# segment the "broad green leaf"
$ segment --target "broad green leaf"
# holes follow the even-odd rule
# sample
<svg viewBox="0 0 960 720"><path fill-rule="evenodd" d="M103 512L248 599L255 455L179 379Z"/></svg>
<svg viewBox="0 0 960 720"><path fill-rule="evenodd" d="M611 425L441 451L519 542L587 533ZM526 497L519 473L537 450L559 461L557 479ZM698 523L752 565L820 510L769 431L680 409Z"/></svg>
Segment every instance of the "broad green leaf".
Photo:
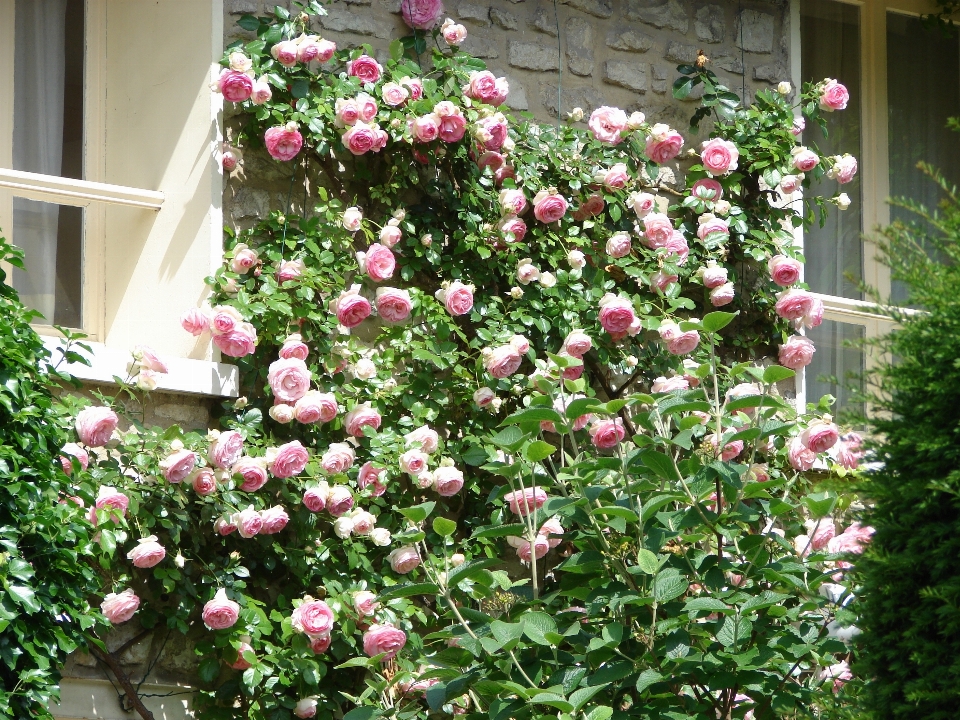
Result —
<svg viewBox="0 0 960 720"><path fill-rule="evenodd" d="M207 683L211 683L215 681L219 675L221 667L220 661L218 657L213 656L204 658L200 663L198 669L198 674L202 682Z"/></svg>
<svg viewBox="0 0 960 720"><path fill-rule="evenodd" d="M679 479L677 472L672 459L664 453L650 449L641 453L640 458L643 464L654 472L658 476L664 479L671 480L675 480Z"/></svg>
<svg viewBox="0 0 960 720"><path fill-rule="evenodd" d="M653 585L653 596L658 603L665 603L681 595L687 590L689 583L684 577L680 575L679 571L673 568L666 568L656 575Z"/></svg>
<svg viewBox="0 0 960 720"><path fill-rule="evenodd" d="M502 565L502 559L485 558L465 563L454 569L448 573L447 582L449 586L454 586L463 580L475 577L487 568L498 565Z"/></svg>
<svg viewBox="0 0 960 720"><path fill-rule="evenodd" d="M578 710L597 694L606 688L605 684L600 686L587 687L579 689L572 693L569 697L570 702L573 704L575 710Z"/></svg>
<svg viewBox="0 0 960 720"><path fill-rule="evenodd" d="M378 717L382 714L382 710L378 707L366 706L355 708L343 715L343 720L370 720L373 718ZM344 667L342 665L338 667Z"/></svg>
<svg viewBox="0 0 960 720"><path fill-rule="evenodd" d="M814 520L828 516L834 509L838 499L836 494L831 491L823 491L825 492L812 493L803 498L803 503L808 509Z"/></svg>
<svg viewBox="0 0 960 720"><path fill-rule="evenodd" d="M709 612L725 612L731 610L726 604L718 599L707 597L700 597L696 598L691 598L686 601L683 609L688 612L708 611Z"/></svg>
<svg viewBox="0 0 960 720"><path fill-rule="evenodd" d="M396 586L378 595L378 601L383 602L397 598L402 598L417 595L434 596L438 594L439 590L434 583L414 583L412 584L405 584Z"/></svg>
<svg viewBox="0 0 960 720"><path fill-rule="evenodd" d="M771 365L764 370L763 375L763 382L769 384L775 383L795 376L795 371L779 365Z"/></svg>
<svg viewBox="0 0 960 720"><path fill-rule="evenodd" d="M431 501L407 508L398 508L398 511L414 523L419 523L425 520L432 512L435 507L436 503Z"/></svg>
<svg viewBox="0 0 960 720"><path fill-rule="evenodd" d="M551 456L556 451L556 447L542 440L538 440L526 447L523 454L526 460L530 462L539 462Z"/></svg>
<svg viewBox="0 0 960 720"><path fill-rule="evenodd" d="M41 610L41 604L36 600L34 590L25 586L11 585L7 588L9 594L21 605L26 609L28 613L34 613Z"/></svg>
<svg viewBox="0 0 960 720"><path fill-rule="evenodd" d="M525 524L520 523L515 523L506 525L488 526L479 528L473 533L472 537L477 538L492 537L515 536L522 536L526 530Z"/></svg>
<svg viewBox="0 0 960 720"><path fill-rule="evenodd" d="M519 641L524 631L524 622L508 623L499 620L495 620L490 623L490 630L494 637L504 646L509 643Z"/></svg>
<svg viewBox="0 0 960 720"><path fill-rule="evenodd" d="M432 525L434 532L443 537L448 537L454 534L457 529L457 522L439 516L433 519Z"/></svg>
<svg viewBox="0 0 960 720"><path fill-rule="evenodd" d="M557 423L564 423L564 418L556 410L546 407L530 407L511 414L500 423L501 426L514 425L526 422L536 422L547 421Z"/></svg>
<svg viewBox="0 0 960 720"><path fill-rule="evenodd" d="M606 516L623 518L631 522L637 522L639 519L635 512L627 508L616 506L605 506L598 508L594 508L591 512L596 516Z"/></svg>
<svg viewBox="0 0 960 720"><path fill-rule="evenodd" d="M731 313L716 311L708 314L700 321L706 331L713 332L717 332L728 325L735 318L738 313Z"/></svg>
<svg viewBox="0 0 960 720"><path fill-rule="evenodd" d="M646 549L638 549L637 566L646 574L651 575L655 575L659 568L659 560L656 554Z"/></svg>
<svg viewBox="0 0 960 720"><path fill-rule="evenodd" d="M590 710L590 712L585 715L585 720L608 720L612 717L613 711L612 707L600 705L602 706L597 706Z"/></svg>
<svg viewBox="0 0 960 720"><path fill-rule="evenodd" d="M659 682L665 678L658 671L649 669L642 672L638 677L636 683L636 689L639 693L643 691L653 684Z"/></svg>
<svg viewBox="0 0 960 720"><path fill-rule="evenodd" d="M716 635L716 639L725 647L733 647L748 640L752 631L752 623L741 616L734 614L726 617Z"/></svg>
<svg viewBox="0 0 960 720"><path fill-rule="evenodd" d="M522 442L524 438L524 434L517 426L512 426L504 428L490 439L495 444L506 449L510 449Z"/></svg>
<svg viewBox="0 0 960 720"><path fill-rule="evenodd" d="M529 612L522 615L523 627L523 633L532 641L541 645L551 645L550 641L546 639L545 634L555 634L557 630L557 624L550 615L542 612Z"/></svg>

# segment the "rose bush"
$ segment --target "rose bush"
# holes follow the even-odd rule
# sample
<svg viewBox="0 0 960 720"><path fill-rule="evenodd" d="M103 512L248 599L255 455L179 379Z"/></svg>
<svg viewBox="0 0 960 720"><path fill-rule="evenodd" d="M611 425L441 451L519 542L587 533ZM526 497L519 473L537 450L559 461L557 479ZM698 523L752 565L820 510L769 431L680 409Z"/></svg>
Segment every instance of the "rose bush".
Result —
<svg viewBox="0 0 960 720"><path fill-rule="evenodd" d="M238 360L244 397L224 403L209 434L145 427L126 409L123 394L143 392L143 351L121 394L82 411L75 439L92 448L88 468L71 461L72 477L96 527L108 618L193 632L199 661L201 718L275 718L313 710L318 717L424 716L430 710L507 717L547 716L770 717L818 704L819 688L848 651L829 631L844 589L822 594L865 537L856 529L835 552L798 541L831 514L846 526L850 496L812 487L802 472L840 452L827 401L799 416L778 389L813 353L799 331L820 323L823 307L797 283L800 260L790 228L810 219L782 201L781 182L803 164L806 184L829 171L813 149L798 151L792 106L781 93L764 92L746 109L708 72L682 67L677 92L702 81L721 119L677 188L660 183L657 165L677 159L687 142L677 129L606 106L591 111L586 129L514 120L501 110L508 84L453 47L426 55L424 30L460 43L467 30L440 22L440 2L403 0L404 17L419 32L394 44L384 66L366 48L336 49L310 29L320 5L239 20L257 38L228 47L223 66L254 80L223 82L230 147L262 153L310 192L304 202L228 235L224 263L210 279L211 308L186 308L182 326ZM801 109L816 121L825 86L803 91ZM839 158L838 181L855 166Z"/></svg>

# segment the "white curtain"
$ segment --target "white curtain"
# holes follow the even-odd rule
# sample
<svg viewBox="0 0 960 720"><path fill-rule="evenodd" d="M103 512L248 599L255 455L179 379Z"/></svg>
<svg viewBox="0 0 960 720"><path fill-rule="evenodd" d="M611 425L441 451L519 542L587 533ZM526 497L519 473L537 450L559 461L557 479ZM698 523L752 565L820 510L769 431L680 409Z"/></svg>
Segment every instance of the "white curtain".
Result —
<svg viewBox="0 0 960 720"><path fill-rule="evenodd" d="M16 34L13 158L14 169L53 175L61 175L63 140L65 60L65 19L67 0L15 0ZM24 250L26 272L14 272L13 284L26 304L42 313L48 322L53 322L55 305L57 241L60 206L49 203L13 198L13 242Z"/></svg>

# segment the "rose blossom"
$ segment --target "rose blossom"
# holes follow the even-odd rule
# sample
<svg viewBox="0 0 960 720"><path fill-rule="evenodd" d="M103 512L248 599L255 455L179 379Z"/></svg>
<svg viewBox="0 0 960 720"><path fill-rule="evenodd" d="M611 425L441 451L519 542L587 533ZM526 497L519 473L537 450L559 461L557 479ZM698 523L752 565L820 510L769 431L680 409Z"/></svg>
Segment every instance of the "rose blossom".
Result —
<svg viewBox="0 0 960 720"><path fill-rule="evenodd" d="M169 455L158 464L165 479L170 483L177 484L183 481L195 467L197 459L194 452L186 449L182 449Z"/></svg>
<svg viewBox="0 0 960 720"><path fill-rule="evenodd" d="M321 466L324 472L330 475L343 473L354 465L355 459L355 453L352 447L344 443L331 443L321 458Z"/></svg>
<svg viewBox="0 0 960 720"><path fill-rule="evenodd" d="M325 509L327 497L329 496L329 487L326 483L322 483L319 487L309 488L304 493L302 501L304 506L311 512L316 513Z"/></svg>
<svg viewBox="0 0 960 720"><path fill-rule="evenodd" d="M404 22L413 29L430 30L437 24L444 11L441 0L401 0L400 7Z"/></svg>
<svg viewBox="0 0 960 720"><path fill-rule="evenodd" d="M257 265L259 259L258 254L244 243L240 243L234 249L234 256L231 261L231 270L239 274L245 273Z"/></svg>
<svg viewBox="0 0 960 720"><path fill-rule="evenodd" d="M393 570L400 574L406 574L410 572L421 564L421 560L417 550L414 546L408 545L393 550L388 556L388 560Z"/></svg>
<svg viewBox="0 0 960 720"><path fill-rule="evenodd" d="M353 510L351 514L351 519L353 523L353 532L358 535L365 536L370 534L375 527L376 521L376 517L371 513L358 508Z"/></svg>
<svg viewBox="0 0 960 720"><path fill-rule="evenodd" d="M801 263L796 260L783 255L775 255L768 260L768 269L771 275L772 280L780 287L788 287L794 284L800 279Z"/></svg>
<svg viewBox="0 0 960 720"><path fill-rule="evenodd" d="M198 308L190 308L183 313L180 318L182 328L194 336L198 336L210 329L210 319L206 313Z"/></svg>
<svg viewBox="0 0 960 720"><path fill-rule="evenodd" d="M336 51L337 47L334 42L321 38L315 42L319 52L316 59L321 63L326 63L331 59Z"/></svg>
<svg viewBox="0 0 960 720"><path fill-rule="evenodd" d="M233 520L233 515L225 515L215 520L214 527L215 531L221 536L226 536L238 530L237 527Z"/></svg>
<svg viewBox="0 0 960 720"><path fill-rule="evenodd" d="M257 341L255 328L249 323L241 323L237 328L227 333L213 336L213 342L221 352L231 357L242 357L251 354L255 351Z"/></svg>
<svg viewBox="0 0 960 720"><path fill-rule="evenodd" d="M347 62L346 69L348 76L358 77L363 84L375 83L380 79L383 69L377 61L365 54L362 54L354 60Z"/></svg>
<svg viewBox="0 0 960 720"><path fill-rule="evenodd" d="M540 276L540 272L538 268L532 264L531 258L523 258L518 263L516 274L517 279L521 284L526 285L533 281L537 280Z"/></svg>
<svg viewBox="0 0 960 720"><path fill-rule="evenodd" d="M501 212L505 215L520 215L527 209L527 200L522 190L516 189L504 189L500 191L498 198L501 208Z"/></svg>
<svg viewBox="0 0 960 720"><path fill-rule="evenodd" d="M244 72L240 72L224 68L221 72L217 82L217 86L218 90L223 96L227 100L234 103L239 103L249 99L253 91L253 81L251 77Z"/></svg>
<svg viewBox="0 0 960 720"><path fill-rule="evenodd" d="M698 218L698 226L697 235L702 240L706 240L710 235L717 234L729 235L729 222L710 213L705 213Z"/></svg>
<svg viewBox="0 0 960 720"><path fill-rule="evenodd" d="M722 449L718 451L718 442L716 433L708 434L704 439L704 446L711 450L712 454L723 461L731 461L741 454L745 445L742 440L737 440L725 443Z"/></svg>
<svg viewBox="0 0 960 720"><path fill-rule="evenodd" d="M685 376L681 375L677 375L669 378L662 376L656 378L651 387L651 392L656 394L670 392L676 390L684 390L689 388L689 382Z"/></svg>
<svg viewBox="0 0 960 720"><path fill-rule="evenodd" d="M402 232L398 226L387 224L380 230L379 239L381 244L389 248L394 247L400 240L402 236Z"/></svg>
<svg viewBox="0 0 960 720"><path fill-rule="evenodd" d="M190 478L192 487L197 494L203 496L207 496L213 494L217 488L217 482L213 470L209 468L201 468L192 472Z"/></svg>
<svg viewBox="0 0 960 720"><path fill-rule="evenodd" d="M440 117L433 113L413 118L410 124L411 131L415 140L421 143L428 143L434 141L439 137L440 125Z"/></svg>
<svg viewBox="0 0 960 720"><path fill-rule="evenodd" d="M139 607L140 599L133 590L128 588L121 593L111 593L107 594L101 604L101 610L108 621L112 624L120 624L129 620L136 612Z"/></svg>
<svg viewBox="0 0 960 720"><path fill-rule="evenodd" d="M670 284L675 282L679 279L677 274L669 274L661 270L659 270L650 277L650 289L652 293L657 291L665 293Z"/></svg>
<svg viewBox="0 0 960 720"><path fill-rule="evenodd" d="M541 222L548 224L558 221L565 215L568 205L567 201L552 188L548 190L541 190L533 199L535 217Z"/></svg>
<svg viewBox="0 0 960 720"><path fill-rule="evenodd" d="M334 108L335 118L335 124L339 127L351 126L361 119L360 105L357 98L337 98Z"/></svg>
<svg viewBox="0 0 960 720"><path fill-rule="evenodd" d="M588 126L597 141L604 143L614 145L618 144L622 139L621 135L627 127L627 117L624 111L618 108L607 106L601 106L593 111L588 121Z"/></svg>
<svg viewBox="0 0 960 720"><path fill-rule="evenodd" d="M484 366L488 373L495 378L500 379L504 379L516 373L522 361L522 357L513 345L508 344L495 348L484 360Z"/></svg>
<svg viewBox="0 0 960 720"><path fill-rule="evenodd" d="M268 481L268 477L266 469L267 464L265 458L256 458L245 456L236 461L232 466L230 471L232 475L239 475L242 480L239 489L246 492L254 492L260 489Z"/></svg>
<svg viewBox="0 0 960 720"><path fill-rule="evenodd" d="M412 306L411 298L408 291L394 288L378 288L376 292L376 306L378 315L385 321L391 323L398 323L403 322L409 318Z"/></svg>
<svg viewBox="0 0 960 720"><path fill-rule="evenodd" d="M212 464L217 467L223 469L228 468L237 462L243 451L243 437L236 429L231 431L221 432L211 444L208 456Z"/></svg>
<svg viewBox="0 0 960 720"><path fill-rule="evenodd" d="M202 618L205 625L212 630L222 630L232 627L237 621L239 617L240 605L227 597L225 589L221 587L212 599L205 603L202 612Z"/></svg>
<svg viewBox="0 0 960 720"><path fill-rule="evenodd" d="M690 191L692 197L712 202L717 202L722 198L723 192L722 186L718 181L711 178L701 178L693 184Z"/></svg>
<svg viewBox="0 0 960 720"><path fill-rule="evenodd" d="M268 449L267 457L267 466L270 473L281 480L300 474L304 469L309 458L306 448L298 441L291 441L277 448Z"/></svg>
<svg viewBox="0 0 960 720"><path fill-rule="evenodd" d="M81 442L90 447L98 447L106 445L117 426L119 419L115 412L107 407L93 406L82 409L76 417L75 427Z"/></svg>
<svg viewBox="0 0 960 720"><path fill-rule="evenodd" d="M420 448L424 453L431 454L438 449L439 439L438 433L426 425L424 425L406 434L404 438L407 445L419 442Z"/></svg>
<svg viewBox="0 0 960 720"><path fill-rule="evenodd" d="M632 304L628 299L616 296L608 292L600 301L599 321L604 330L613 335L627 332L636 319Z"/></svg>
<svg viewBox="0 0 960 720"><path fill-rule="evenodd" d="M705 169L713 176L726 174L737 169L738 164L739 152L735 144L729 141L717 138L702 142L701 149L701 160Z"/></svg>
<svg viewBox="0 0 960 720"><path fill-rule="evenodd" d="M674 230L672 222L665 214L659 213L649 213L643 219L644 226L643 241L646 246L652 249L665 246L672 237Z"/></svg>
<svg viewBox="0 0 960 720"><path fill-rule="evenodd" d="M440 291L443 297L438 297L449 313L453 316L458 316L466 314L472 309L474 300L472 285L464 285L461 281L457 280L451 283Z"/></svg>
<svg viewBox="0 0 960 720"><path fill-rule="evenodd" d="M812 468L816 460L816 453L807 448L803 443L799 437L794 437L791 441L788 447L788 462L796 471L806 471Z"/></svg>
<svg viewBox="0 0 960 720"><path fill-rule="evenodd" d="M140 539L137 546L132 549L127 555L127 558L132 561L134 566L143 569L153 567L162 561L166 555L166 551L162 545L157 542L157 537L153 535Z"/></svg>
<svg viewBox="0 0 960 720"><path fill-rule="evenodd" d="M467 30L462 24L456 24L452 19L447 18L441 26L441 33L445 41L452 46L458 46L467 38Z"/></svg>
<svg viewBox="0 0 960 720"><path fill-rule="evenodd" d="M780 188L783 193L787 194L791 194L797 191L801 188L804 176L802 173L798 175L787 175L782 177L780 183Z"/></svg>
<svg viewBox="0 0 960 720"><path fill-rule="evenodd" d="M272 97L272 90L265 78L258 78L253 82L251 98L254 105L262 105L269 101Z"/></svg>
<svg viewBox="0 0 960 720"><path fill-rule="evenodd" d="M627 202L628 206L632 207L637 217L642 219L652 212L656 206L656 197L650 193L643 192L639 193L634 193L630 195Z"/></svg>
<svg viewBox="0 0 960 720"><path fill-rule="evenodd" d="M491 389L487 387L481 387L474 392L473 396L473 400L476 405L481 408L487 407L492 404L493 401L496 397L495 392Z"/></svg>
<svg viewBox="0 0 960 720"><path fill-rule="evenodd" d="M370 403L365 403L358 406L347 414L344 420L344 428L348 434L354 437L360 438L364 437L363 427L369 426L374 430L379 430L381 423L381 414L371 407Z"/></svg>
<svg viewBox="0 0 960 720"><path fill-rule="evenodd" d="M626 163L618 163L605 170L602 170L595 175L594 179L602 184L608 189L622 189L630 179L628 173Z"/></svg>
<svg viewBox="0 0 960 720"><path fill-rule="evenodd" d="M563 541L558 537L549 537L553 535L559 536L564 534L564 529L557 517L552 517L544 522L538 531L538 535L547 540L549 547L553 548L558 546Z"/></svg>
<svg viewBox="0 0 960 720"><path fill-rule="evenodd" d="M735 288L733 282L728 282L716 287L710 292L709 296L711 303L714 307L722 307L732 302L735 296Z"/></svg>
<svg viewBox="0 0 960 720"><path fill-rule="evenodd" d="M837 451L837 462L843 467L848 470L853 470L857 468L860 460L864 457L864 453L861 449L862 445L862 438L856 433L852 432L842 438Z"/></svg>
<svg viewBox="0 0 960 720"><path fill-rule="evenodd" d="M322 51L320 45L318 44L319 36L311 35L301 35L296 41L298 45L297 48L297 61L305 64L318 59Z"/></svg>
<svg viewBox="0 0 960 720"><path fill-rule="evenodd" d="M839 432L837 426L827 419L822 420L818 419L811 423L808 427L800 436L800 440L807 448L813 452L818 453L824 452L834 446L839 439Z"/></svg>
<svg viewBox="0 0 960 720"><path fill-rule="evenodd" d="M662 323L658 331L662 340L667 343L668 350L671 354L678 355L686 355L696 349L700 341L698 330L682 331L676 322L668 320Z"/></svg>
<svg viewBox="0 0 960 720"><path fill-rule="evenodd" d="M508 136L507 123L504 115L498 112L493 115L481 119L477 122L475 134L487 150L498 150L502 148Z"/></svg>
<svg viewBox="0 0 960 720"><path fill-rule="evenodd" d="M658 164L663 164L676 157L683 145L683 137L676 131L664 124L656 124L651 129L650 135L646 137L645 154L650 160Z"/></svg>
<svg viewBox="0 0 960 720"><path fill-rule="evenodd" d="M725 284L728 280L728 271L726 267L716 265L714 261L710 261L707 266L703 269L703 273L702 277L704 286L709 289L715 288Z"/></svg>
<svg viewBox="0 0 960 720"><path fill-rule="evenodd" d="M310 388L312 374L304 361L298 358L282 358L271 363L269 367L267 379L273 393L277 399L286 403L292 403L303 397Z"/></svg>
<svg viewBox="0 0 960 720"><path fill-rule="evenodd" d="M594 193L588 197L586 201L581 204L574 214L574 220L580 222L590 217L594 217L600 214L604 210L606 203L601 195Z"/></svg>
<svg viewBox="0 0 960 720"><path fill-rule="evenodd" d="M607 241L605 249L607 254L614 258L623 258L630 254L632 248L631 239L628 233L624 232L620 232L611 236Z"/></svg>
<svg viewBox="0 0 960 720"><path fill-rule="evenodd" d="M856 158L848 154L832 158L833 163L827 173L828 177L835 179L841 184L845 184L851 182L856 174L858 167Z"/></svg>
<svg viewBox="0 0 960 720"><path fill-rule="evenodd" d="M586 259L584 254L579 250L574 249L569 251L566 257L568 263L572 269L577 270L582 269L586 264Z"/></svg>
<svg viewBox="0 0 960 720"><path fill-rule="evenodd" d="M83 470L87 469L89 462L89 455L84 449L75 443L67 443L61 449L60 462L63 469L66 474L70 475L73 469L72 458L76 459Z"/></svg>
<svg viewBox="0 0 960 720"><path fill-rule="evenodd" d="M356 232L362 227L363 212L356 206L352 206L345 209L341 218L341 224L348 232Z"/></svg>
<svg viewBox="0 0 960 720"><path fill-rule="evenodd" d="M400 106L406 102L410 95L408 90L398 83L392 82L387 82L381 88L381 96L385 104L394 107Z"/></svg>
<svg viewBox="0 0 960 720"><path fill-rule="evenodd" d="M775 311L781 318L789 320L801 320L806 327L815 327L820 325L822 321L823 307L822 302L806 291L801 289L791 289L780 294L775 305Z"/></svg>
<svg viewBox="0 0 960 720"><path fill-rule="evenodd" d="M819 157L812 151L803 146L798 146L793 148L792 152L794 168L800 172L806 173L811 171L819 162Z"/></svg>
<svg viewBox="0 0 960 720"><path fill-rule="evenodd" d="M367 299L360 295L360 285L352 285L350 289L342 291L340 295L333 303L333 309L337 316L338 322L349 329L357 326L371 314L371 306Z"/></svg>
<svg viewBox="0 0 960 720"><path fill-rule="evenodd" d="M248 539L260 533L263 526L263 519L260 513L255 510L252 505L231 516L231 523L235 525L241 537Z"/></svg>
<svg viewBox="0 0 960 720"><path fill-rule="evenodd" d="M859 554L863 552L864 546L870 542L871 538L875 531L874 528L868 526L864 527L857 523L853 523L840 534L831 539L827 545L828 552L832 554L845 553L852 553Z"/></svg>
<svg viewBox="0 0 960 720"><path fill-rule="evenodd" d="M230 333L244 323L243 318L237 309L231 306L217 306L212 309L212 314L209 321L209 328L214 336Z"/></svg>
<svg viewBox="0 0 960 720"><path fill-rule="evenodd" d="M229 665L232 669L241 670L241 671L251 667L251 663L246 660L242 655L247 652L254 653L252 646L246 641L241 641L240 645L237 649L237 660Z"/></svg>
<svg viewBox="0 0 960 720"><path fill-rule="evenodd" d="M375 594L369 591L363 590L353 594L353 606L358 615L362 617L367 616L372 616L380 605Z"/></svg>
<svg viewBox="0 0 960 720"><path fill-rule="evenodd" d="M370 658L383 654L382 660L389 660L395 657L404 646L406 642L406 633L390 625L373 624L363 635L363 643L364 651ZM412 0L402 0L407 3Z"/></svg>
<svg viewBox="0 0 960 720"><path fill-rule="evenodd" d="M618 418L594 420L589 429L592 444L599 449L609 449L617 446L625 437L625 429L622 420Z"/></svg>
<svg viewBox="0 0 960 720"><path fill-rule="evenodd" d="M354 505L354 499L350 488L343 485L334 485L330 490L327 496L326 503L326 509L333 517L340 518L350 512ZM353 522L351 518L350 523L350 530L353 531Z"/></svg>
<svg viewBox="0 0 960 720"><path fill-rule="evenodd" d="M369 124L358 121L340 137L344 145L353 155L362 155L369 151L378 152L386 145L388 138L387 134L376 124Z"/></svg>
<svg viewBox="0 0 960 720"><path fill-rule="evenodd" d="M277 282L282 286L285 282L295 280L301 276L305 270L305 264L301 259L295 260L286 260L281 262L278 266L276 273Z"/></svg>
<svg viewBox="0 0 960 720"><path fill-rule="evenodd" d="M520 560L527 563L531 562L531 556L534 555L537 559L541 559L546 555L550 548L548 540L538 535L532 546L528 540L520 538L520 542L516 547L516 553Z"/></svg>
<svg viewBox="0 0 960 720"><path fill-rule="evenodd" d="M449 466L441 466L433 473L434 479L433 485L437 493L443 497L450 497L458 493L464 485L464 476L462 472L455 467Z"/></svg>
<svg viewBox="0 0 960 720"><path fill-rule="evenodd" d="M293 418L299 422L305 424L329 422L338 414L338 407L336 398L333 394L310 390L297 400L293 410Z"/></svg>
<svg viewBox="0 0 960 720"><path fill-rule="evenodd" d="M823 110L829 112L846 109L849 99L849 93L846 87L835 80L829 78L825 80L820 92L819 107Z"/></svg>
<svg viewBox="0 0 960 720"><path fill-rule="evenodd" d="M813 550L820 550L826 547L831 539L837 535L835 523L830 518L823 518L819 520L810 519L804 522L810 538L810 545Z"/></svg>
<svg viewBox="0 0 960 720"><path fill-rule="evenodd" d="M592 340L587 334L580 330L573 330L565 337L562 347L571 357L582 358L592 347Z"/></svg>
<svg viewBox="0 0 960 720"><path fill-rule="evenodd" d="M333 612L327 604L321 600L306 599L291 613L291 624L294 629L309 636L321 636L329 634L333 628L334 620Z"/></svg>
<svg viewBox="0 0 960 720"><path fill-rule="evenodd" d="M541 508L547 500L547 493L540 487L533 487L531 488L526 488L522 491L515 491L505 494L503 497L504 502L509 506L510 511L517 515L524 516L528 515L535 509Z"/></svg>
<svg viewBox="0 0 960 720"><path fill-rule="evenodd" d="M438 133L441 140L448 143L457 142L464 136L466 129L466 121L459 108L449 101L440 101L434 108L434 113L439 119L439 128Z"/></svg>
<svg viewBox="0 0 960 720"><path fill-rule="evenodd" d="M380 476L385 472L385 468L375 467L372 462L366 462L360 469L357 479L357 485L362 490L371 486L371 494L375 496L382 496L387 487L380 481Z"/></svg>
<svg viewBox="0 0 960 720"><path fill-rule="evenodd" d="M277 43L272 47L270 53L273 58L282 65L287 68L291 67L297 63L297 57L298 43L294 40L286 40Z"/></svg>
<svg viewBox="0 0 960 720"><path fill-rule="evenodd" d="M791 335L785 343L779 347L778 359L779 363L784 366L793 370L799 370L811 363L815 349L814 343L804 336L798 335Z"/></svg>
<svg viewBox="0 0 960 720"><path fill-rule="evenodd" d="M524 239L527 229L527 225L515 215L510 214L502 218L497 227L504 235L504 241L508 243L520 242Z"/></svg>
<svg viewBox="0 0 960 720"><path fill-rule="evenodd" d="M292 160L301 150L303 143L303 137L292 122L284 126L278 126L270 128L266 131L264 138L268 153L275 159L282 161Z"/></svg>

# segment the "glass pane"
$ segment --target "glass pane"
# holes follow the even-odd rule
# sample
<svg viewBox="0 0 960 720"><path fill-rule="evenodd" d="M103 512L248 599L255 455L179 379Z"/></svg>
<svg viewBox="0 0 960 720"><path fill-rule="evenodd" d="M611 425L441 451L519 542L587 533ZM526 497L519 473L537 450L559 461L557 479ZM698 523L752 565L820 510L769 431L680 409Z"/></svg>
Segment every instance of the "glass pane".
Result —
<svg viewBox="0 0 960 720"><path fill-rule="evenodd" d="M861 159L860 132L861 94L859 7L833 0L801 0L801 74L804 82L818 82L826 78L835 78L849 89L850 99L846 110L825 114L829 134L826 138L816 123L809 123L803 134L803 144L818 147L821 157L848 153ZM813 291L856 299L862 298L856 283L862 278L862 255L861 184L859 176L841 188L852 199L849 208L842 212L833 207L823 228L816 225L804 234L805 280ZM837 181L826 179L812 187L812 193L832 197L837 191ZM860 172L870 170L861 166Z"/></svg>
<svg viewBox="0 0 960 720"><path fill-rule="evenodd" d="M824 394L830 394L837 398L835 415L845 411L862 412L862 405L852 401L852 384L856 390L862 388L862 382L859 377L864 372L864 354L860 346L849 347L845 346L864 339L865 331L862 326L825 320L820 326L807 331L807 335L815 345L816 349L813 360L805 372L807 403L816 403Z"/></svg>
<svg viewBox="0 0 960 720"><path fill-rule="evenodd" d="M960 134L946 128L947 118L960 115L960 38L955 34L946 36L936 28L925 28L918 17L887 13L888 131L890 196L894 198L908 198L931 209L936 207L941 194L933 182L916 167L918 161L928 162L940 170L949 181L955 184L960 182ZM891 206L891 219L909 222L916 219L915 215L901 208ZM906 298L906 291L900 282L894 282L892 290L893 299L900 302Z"/></svg>
<svg viewBox="0 0 960 720"><path fill-rule="evenodd" d="M83 177L83 154L84 0L16 0L15 15L17 46L14 67L14 113L13 168L19 170L79 179ZM80 327L82 261L83 209L14 198L12 241L25 250L26 272L16 270L12 277L13 286L20 292L25 303L42 313L47 323Z"/></svg>

